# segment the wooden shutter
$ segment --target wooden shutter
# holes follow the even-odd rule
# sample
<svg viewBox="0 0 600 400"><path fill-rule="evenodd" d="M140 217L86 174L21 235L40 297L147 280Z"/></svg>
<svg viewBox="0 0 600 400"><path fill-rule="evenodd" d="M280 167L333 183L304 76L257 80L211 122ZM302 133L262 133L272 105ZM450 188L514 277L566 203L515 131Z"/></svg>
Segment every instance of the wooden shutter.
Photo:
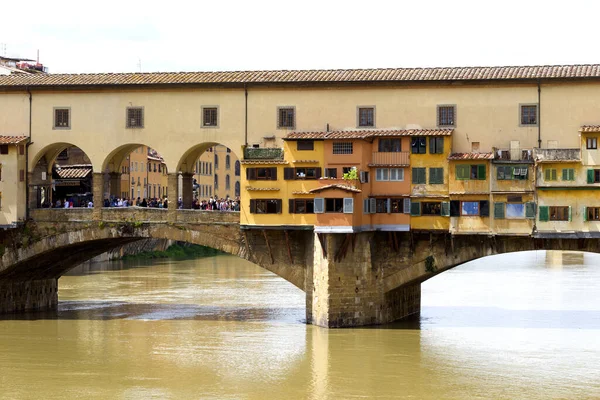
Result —
<svg viewBox="0 0 600 400"><path fill-rule="evenodd" d="M415 168L412 168L411 170L412 178L411 176L412 184L417 184L419 183L418 178L418 173L419 169Z"/></svg>
<svg viewBox="0 0 600 400"><path fill-rule="evenodd" d="M365 214L369 214L369 199L367 198L368 199L363 199L363 213Z"/></svg>
<svg viewBox="0 0 600 400"><path fill-rule="evenodd" d="M460 164L456 166L456 179L459 180L464 180L469 179L469 173L470 165Z"/></svg>
<svg viewBox="0 0 600 400"><path fill-rule="evenodd" d="M289 199L289 213L291 214L295 213L295 209L294 204L295 200L293 199Z"/></svg>
<svg viewBox="0 0 600 400"><path fill-rule="evenodd" d="M489 217L490 211L489 202L488 200L484 200L479 202L480 212L480 216L485 217Z"/></svg>
<svg viewBox="0 0 600 400"><path fill-rule="evenodd" d="M411 216L420 216L421 214L421 207L420 202L412 202L411 200L411 205L410 212Z"/></svg>
<svg viewBox="0 0 600 400"><path fill-rule="evenodd" d="M587 208L585 205L583 208L583 219L584 221L588 221Z"/></svg>
<svg viewBox="0 0 600 400"><path fill-rule="evenodd" d="M246 176L247 180L256 180L256 168L247 168L246 171Z"/></svg>
<svg viewBox="0 0 600 400"><path fill-rule="evenodd" d="M589 184L593 184L594 182L594 170L592 169L588 169L587 172L587 183Z"/></svg>
<svg viewBox="0 0 600 400"><path fill-rule="evenodd" d="M558 180L557 179L557 173L556 169L551 169L552 179L554 181Z"/></svg>
<svg viewBox="0 0 600 400"><path fill-rule="evenodd" d="M452 217L456 217L460 216L460 201L456 200L451 200L450 203L450 216Z"/></svg>
<svg viewBox="0 0 600 400"><path fill-rule="evenodd" d="M540 206L538 207L539 211L539 221L543 222L547 222L549 219L549 207L547 206Z"/></svg>
<svg viewBox="0 0 600 400"><path fill-rule="evenodd" d="M315 198L314 201L314 213L324 213L324 198Z"/></svg>
<svg viewBox="0 0 600 400"><path fill-rule="evenodd" d="M563 181L567 181L568 179L568 169L564 168L562 170L562 179Z"/></svg>
<svg viewBox="0 0 600 400"><path fill-rule="evenodd" d="M505 203L497 202L495 203L494 204L494 218L497 219L504 219L505 217Z"/></svg>
<svg viewBox="0 0 600 400"><path fill-rule="evenodd" d="M450 216L450 203L448 202L441 202L441 216Z"/></svg>
<svg viewBox="0 0 600 400"><path fill-rule="evenodd" d="M284 180L294 180L295 178L295 169L293 168L284 168Z"/></svg>
<svg viewBox="0 0 600 400"><path fill-rule="evenodd" d="M353 198L344 198L343 201L343 213L353 213Z"/></svg>
<svg viewBox="0 0 600 400"><path fill-rule="evenodd" d="M527 219L535 219L536 210L535 209L536 204L533 202L527 202L525 205L525 215Z"/></svg>
<svg viewBox="0 0 600 400"><path fill-rule="evenodd" d="M322 169L321 167L317 167L315 170L315 175L316 179L320 179L322 176Z"/></svg>
<svg viewBox="0 0 600 400"><path fill-rule="evenodd" d="M429 140L429 153L431 154L435 154L436 152L435 143L435 139L434 137L430 137Z"/></svg>
<svg viewBox="0 0 600 400"><path fill-rule="evenodd" d="M484 164L477 166L477 179L480 180L486 180L486 165Z"/></svg>
<svg viewBox="0 0 600 400"><path fill-rule="evenodd" d="M568 220L569 222L572 221L572 207L570 206L568 206Z"/></svg>
<svg viewBox="0 0 600 400"><path fill-rule="evenodd" d="M411 206L411 199L409 198L404 198L403 213L410 214Z"/></svg>
<svg viewBox="0 0 600 400"><path fill-rule="evenodd" d="M252 199L250 201L250 213L256 213L256 200Z"/></svg>
<svg viewBox="0 0 600 400"><path fill-rule="evenodd" d="M276 202L276 211L278 214L282 213L282 201L281 199L277 199Z"/></svg>
<svg viewBox="0 0 600 400"><path fill-rule="evenodd" d="M359 175L360 177L360 183L366 183L367 181L365 176L366 172L367 171L360 171Z"/></svg>
<svg viewBox="0 0 600 400"><path fill-rule="evenodd" d="M497 180L504 180L505 178L505 171L503 166L497 166Z"/></svg>
<svg viewBox="0 0 600 400"><path fill-rule="evenodd" d="M277 167L268 168L270 169L270 180L277 180Z"/></svg>

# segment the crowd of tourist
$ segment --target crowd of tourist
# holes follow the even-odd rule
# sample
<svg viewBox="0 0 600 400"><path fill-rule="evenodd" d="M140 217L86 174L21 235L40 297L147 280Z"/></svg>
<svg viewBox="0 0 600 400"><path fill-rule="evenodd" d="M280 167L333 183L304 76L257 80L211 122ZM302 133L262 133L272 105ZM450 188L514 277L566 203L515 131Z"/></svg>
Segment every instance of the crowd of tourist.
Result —
<svg viewBox="0 0 600 400"><path fill-rule="evenodd" d="M160 208L169 208L169 203L167 198L154 198L148 199L139 197L134 200L114 196L104 199L102 207L137 207ZM230 198L219 198L215 196L204 200L194 198L192 202L191 208L197 210L222 211L240 211L240 202L239 197L234 199ZM66 199L58 199L55 203L48 205L52 208L80 208L82 207L93 208L93 202L91 198L85 199L75 199L70 198ZM183 209L183 202L181 196L177 202L177 209Z"/></svg>

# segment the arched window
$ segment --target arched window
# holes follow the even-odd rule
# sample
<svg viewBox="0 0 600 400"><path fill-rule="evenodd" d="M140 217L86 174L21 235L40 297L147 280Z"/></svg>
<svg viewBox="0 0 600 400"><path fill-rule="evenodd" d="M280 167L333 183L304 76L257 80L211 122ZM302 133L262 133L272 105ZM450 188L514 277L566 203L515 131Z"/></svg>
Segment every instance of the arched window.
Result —
<svg viewBox="0 0 600 400"><path fill-rule="evenodd" d="M219 167L218 165L219 163L218 155L216 153L214 156L214 167L216 171Z"/></svg>
<svg viewBox="0 0 600 400"><path fill-rule="evenodd" d="M226 155L225 162L225 167L226 169L230 169L230 155Z"/></svg>
<svg viewBox="0 0 600 400"><path fill-rule="evenodd" d="M237 181L235 183L235 196L238 197L240 196L240 183L241 182Z"/></svg>
<svg viewBox="0 0 600 400"><path fill-rule="evenodd" d="M214 189L217 190L218 188L218 176L216 173L214 176Z"/></svg>
<svg viewBox="0 0 600 400"><path fill-rule="evenodd" d="M235 176L240 176L240 161L238 160L236 160L235 165Z"/></svg>
<svg viewBox="0 0 600 400"><path fill-rule="evenodd" d="M225 188L226 190L230 190L230 176L228 175L226 175L225 182Z"/></svg>

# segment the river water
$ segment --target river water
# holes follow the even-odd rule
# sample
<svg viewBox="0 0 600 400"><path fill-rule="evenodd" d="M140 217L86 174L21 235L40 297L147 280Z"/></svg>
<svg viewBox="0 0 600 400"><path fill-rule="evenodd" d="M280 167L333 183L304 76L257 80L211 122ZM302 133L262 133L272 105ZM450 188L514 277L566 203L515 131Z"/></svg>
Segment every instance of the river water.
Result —
<svg viewBox="0 0 600 400"><path fill-rule="evenodd" d="M1 399L447 399L577 399L600 398L600 255L532 252L484 258L449 271L423 283L421 319L373 328L330 330L305 325L304 293L275 275L236 257L222 256L183 261L131 262L102 263L77 270L59 280L59 311L55 314L40 314L0 319L0 395Z"/></svg>

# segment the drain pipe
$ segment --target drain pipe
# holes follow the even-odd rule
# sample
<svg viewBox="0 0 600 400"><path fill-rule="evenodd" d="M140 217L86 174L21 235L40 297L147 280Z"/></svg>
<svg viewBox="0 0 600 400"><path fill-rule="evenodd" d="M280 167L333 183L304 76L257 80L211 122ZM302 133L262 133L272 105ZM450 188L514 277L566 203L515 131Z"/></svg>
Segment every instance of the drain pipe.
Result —
<svg viewBox="0 0 600 400"><path fill-rule="evenodd" d="M246 148L248 144L248 94L247 85L248 84L244 83L245 104L245 144Z"/></svg>
<svg viewBox="0 0 600 400"><path fill-rule="evenodd" d="M25 184L26 188L25 197L25 221L29 220L30 213L29 196L29 147L32 143L32 96L29 86L25 87L29 97L29 140L26 144L25 150L25 158L26 156L25 165Z"/></svg>
<svg viewBox="0 0 600 400"><path fill-rule="evenodd" d="M537 106L538 114L538 148L540 148L540 150L542 146L541 133L541 81L542 80L538 79L537 90L538 88L538 108Z"/></svg>

